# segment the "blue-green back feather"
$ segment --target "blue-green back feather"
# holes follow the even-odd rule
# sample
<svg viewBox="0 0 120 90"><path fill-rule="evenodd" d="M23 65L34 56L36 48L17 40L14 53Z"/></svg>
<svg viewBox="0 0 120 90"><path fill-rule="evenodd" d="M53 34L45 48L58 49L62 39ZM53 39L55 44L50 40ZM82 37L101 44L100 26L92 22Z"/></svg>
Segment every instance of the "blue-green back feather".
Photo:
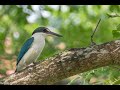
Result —
<svg viewBox="0 0 120 90"><path fill-rule="evenodd" d="M18 64L21 59L31 46L34 40L34 37L32 37L28 39L24 44L21 49L17 59L17 64L15 65L19 65Z"/></svg>

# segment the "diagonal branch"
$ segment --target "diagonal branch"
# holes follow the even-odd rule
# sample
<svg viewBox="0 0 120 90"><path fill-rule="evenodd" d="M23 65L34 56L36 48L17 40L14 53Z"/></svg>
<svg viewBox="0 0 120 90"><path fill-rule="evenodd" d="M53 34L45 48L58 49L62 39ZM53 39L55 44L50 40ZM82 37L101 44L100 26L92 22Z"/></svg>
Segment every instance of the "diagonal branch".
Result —
<svg viewBox="0 0 120 90"><path fill-rule="evenodd" d="M120 40L118 40L109 42L99 45L95 45L90 47L84 48L76 48L68 50L67 50L56 55L52 57L51 57L44 61L35 65L29 67L22 71L23 72L13 74L5 78L1 83L2 84L18 85L23 84L31 85L35 84L34 85L38 84L43 85L48 85L53 84L61 80L77 74L81 73L97 68L110 65L120 65Z"/></svg>
<svg viewBox="0 0 120 90"><path fill-rule="evenodd" d="M94 35L96 31L101 20L101 18L100 18L96 26L96 27L91 36L91 45L95 45L96 44L93 40Z"/></svg>

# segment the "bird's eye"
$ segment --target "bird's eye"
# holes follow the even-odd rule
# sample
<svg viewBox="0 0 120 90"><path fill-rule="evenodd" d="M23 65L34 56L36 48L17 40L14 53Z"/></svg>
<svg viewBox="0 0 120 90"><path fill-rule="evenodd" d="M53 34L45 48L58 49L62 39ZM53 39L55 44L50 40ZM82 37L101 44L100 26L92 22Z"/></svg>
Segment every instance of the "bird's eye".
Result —
<svg viewBox="0 0 120 90"><path fill-rule="evenodd" d="M49 30L47 29L42 30L45 32L49 32Z"/></svg>
<svg viewBox="0 0 120 90"><path fill-rule="evenodd" d="M46 29L44 29L43 32L46 32Z"/></svg>

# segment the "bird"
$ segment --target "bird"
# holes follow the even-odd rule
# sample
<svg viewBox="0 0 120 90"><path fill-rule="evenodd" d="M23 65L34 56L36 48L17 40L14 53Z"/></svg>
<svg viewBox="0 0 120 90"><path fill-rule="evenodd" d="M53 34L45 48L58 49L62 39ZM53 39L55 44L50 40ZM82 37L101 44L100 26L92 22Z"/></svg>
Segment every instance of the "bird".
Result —
<svg viewBox="0 0 120 90"><path fill-rule="evenodd" d="M55 33L51 31L46 27L39 27L37 28L32 32L32 36L28 39L27 39L21 48L21 49L18 55L16 64L16 68L15 72L19 72L20 71L32 63L36 62L36 61L40 55L45 45L45 40L46 36L51 35L55 36L62 37L62 35Z"/></svg>

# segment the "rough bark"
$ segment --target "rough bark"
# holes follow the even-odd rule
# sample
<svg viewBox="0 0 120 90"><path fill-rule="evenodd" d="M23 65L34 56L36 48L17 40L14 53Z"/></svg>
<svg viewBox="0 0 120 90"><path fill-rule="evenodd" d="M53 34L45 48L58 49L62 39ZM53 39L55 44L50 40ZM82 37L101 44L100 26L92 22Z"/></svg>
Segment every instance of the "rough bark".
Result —
<svg viewBox="0 0 120 90"><path fill-rule="evenodd" d="M51 57L44 61L40 63L39 62L35 65L30 66L24 70L18 73L13 74L3 79L4 80L0 83L2 84L17 85L21 84L32 85L37 84L44 85L48 85L53 84L61 80L77 74L87 71L97 68L110 65L119 65L120 63L120 40L118 40L109 42L99 45L95 45L90 47L84 48L76 48L68 50L67 50L56 55L52 57Z"/></svg>

